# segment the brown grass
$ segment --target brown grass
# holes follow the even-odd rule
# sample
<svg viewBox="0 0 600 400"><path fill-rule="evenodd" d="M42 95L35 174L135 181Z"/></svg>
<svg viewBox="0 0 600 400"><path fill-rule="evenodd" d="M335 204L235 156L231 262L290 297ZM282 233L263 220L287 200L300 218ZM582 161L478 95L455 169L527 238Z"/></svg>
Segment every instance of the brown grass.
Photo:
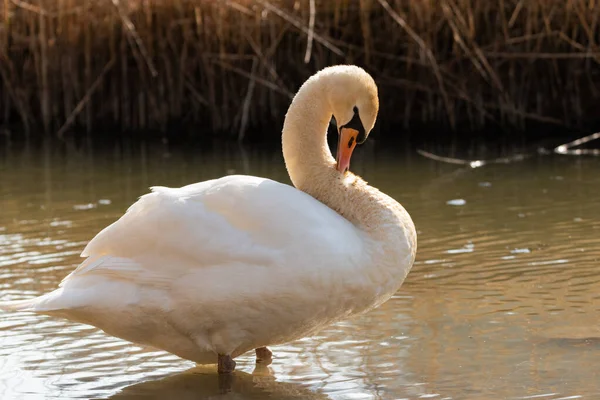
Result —
<svg viewBox="0 0 600 400"><path fill-rule="evenodd" d="M0 9L0 124L21 127L26 134L40 132L61 136L75 126L98 132L109 127L125 131L164 131L174 126L190 127L204 135L226 130L241 138L251 126L277 132L291 96L308 75L325 66L338 63L354 63L365 67L379 81L383 124L438 123L478 129L491 122L519 128L528 120L570 126L596 119L600 88L600 2L596 0L225 0L1 0Z"/></svg>

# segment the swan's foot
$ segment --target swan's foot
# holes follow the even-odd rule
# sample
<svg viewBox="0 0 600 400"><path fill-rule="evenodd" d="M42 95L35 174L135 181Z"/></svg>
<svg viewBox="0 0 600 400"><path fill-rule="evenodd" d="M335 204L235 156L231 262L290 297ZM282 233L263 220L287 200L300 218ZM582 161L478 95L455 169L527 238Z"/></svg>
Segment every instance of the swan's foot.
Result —
<svg viewBox="0 0 600 400"><path fill-rule="evenodd" d="M268 365L272 362L272 352L266 347L263 347L255 349L256 357L256 362L259 363L264 363Z"/></svg>
<svg viewBox="0 0 600 400"><path fill-rule="evenodd" d="M221 374L228 374L232 373L235 369L236 363L231 357L230 355L225 355L219 354L218 357L218 373Z"/></svg>

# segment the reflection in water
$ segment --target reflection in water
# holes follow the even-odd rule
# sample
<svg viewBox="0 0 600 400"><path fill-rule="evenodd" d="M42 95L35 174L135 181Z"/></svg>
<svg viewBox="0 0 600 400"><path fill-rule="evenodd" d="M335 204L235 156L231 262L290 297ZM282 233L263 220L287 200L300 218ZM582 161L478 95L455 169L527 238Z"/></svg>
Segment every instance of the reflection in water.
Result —
<svg viewBox="0 0 600 400"><path fill-rule="evenodd" d="M214 370L208 370L204 367L198 367L164 378L135 384L125 388L109 398L119 400L143 398L148 399L196 399L234 398L240 400L263 399L268 398L286 400L300 399L313 400L322 400L329 398L318 390L312 390L296 383L278 382L266 367L260 367L251 374L239 371L231 375L217 375Z"/></svg>
<svg viewBox="0 0 600 400"><path fill-rule="evenodd" d="M600 176L597 172L600 159L544 157L510 165L492 165L474 170L436 163L404 150L380 151L372 146L358 149L351 167L373 184L405 204L420 231L417 262L397 296L381 307L361 317L332 326L316 336L274 348L272 375L256 370L252 354L241 356L233 382L221 382L212 368L193 368L193 364L162 352L142 348L108 336L91 327L24 313L0 315L0 393L3 399L40 398L290 398L370 399L423 398L449 399L599 397L600 337L600 234ZM65 147L3 149L0 158L0 299L29 298L51 290L80 262L79 254L89 239L121 215L126 208L153 185L177 186L234 173L259 175L290 183L278 149L228 147L216 149L170 149L141 144L91 151Z"/></svg>

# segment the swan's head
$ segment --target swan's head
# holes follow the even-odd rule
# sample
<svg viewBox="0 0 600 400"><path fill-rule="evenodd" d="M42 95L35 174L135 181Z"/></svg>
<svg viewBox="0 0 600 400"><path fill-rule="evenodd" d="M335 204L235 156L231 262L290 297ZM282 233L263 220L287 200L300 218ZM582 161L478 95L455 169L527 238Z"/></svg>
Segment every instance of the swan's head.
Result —
<svg viewBox="0 0 600 400"><path fill-rule="evenodd" d="M337 170L343 173L349 169L350 159L356 144L363 144L375 124L379 106L377 87L372 77L360 67L343 65L326 68L320 72L327 77L327 93L330 106L338 128Z"/></svg>

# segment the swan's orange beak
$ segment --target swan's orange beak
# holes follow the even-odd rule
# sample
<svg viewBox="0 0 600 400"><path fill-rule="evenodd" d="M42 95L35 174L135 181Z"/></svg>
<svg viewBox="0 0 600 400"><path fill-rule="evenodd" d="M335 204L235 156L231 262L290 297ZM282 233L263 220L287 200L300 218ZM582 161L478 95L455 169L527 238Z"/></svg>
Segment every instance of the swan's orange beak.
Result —
<svg viewBox="0 0 600 400"><path fill-rule="evenodd" d="M338 138L337 159L337 170L342 173L345 173L345 171L349 170L350 160L353 151L356 145L357 141L358 131L352 128L342 127L339 134Z"/></svg>

